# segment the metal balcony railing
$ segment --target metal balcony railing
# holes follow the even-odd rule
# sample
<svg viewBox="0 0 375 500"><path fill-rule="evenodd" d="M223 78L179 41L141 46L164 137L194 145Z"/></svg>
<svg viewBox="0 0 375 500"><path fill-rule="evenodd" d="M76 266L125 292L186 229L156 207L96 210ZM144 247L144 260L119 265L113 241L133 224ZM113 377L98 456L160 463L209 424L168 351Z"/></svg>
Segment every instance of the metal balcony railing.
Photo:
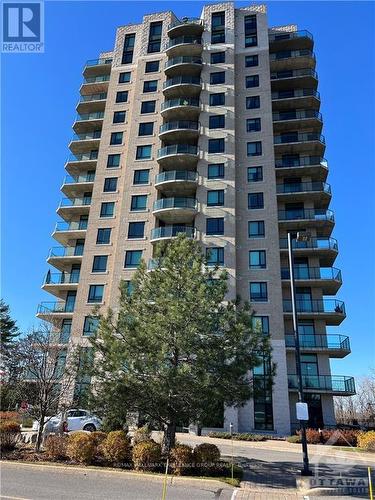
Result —
<svg viewBox="0 0 375 500"><path fill-rule="evenodd" d="M178 45L187 44L194 44L201 45L202 41L201 37L193 36L181 36L172 39L167 42L166 47L167 49Z"/></svg>
<svg viewBox="0 0 375 500"><path fill-rule="evenodd" d="M274 112L272 116L274 122L281 121L295 120L312 119L314 118L322 122L322 115L320 112L313 110L302 110L298 111L294 110L291 111Z"/></svg>
<svg viewBox="0 0 375 500"><path fill-rule="evenodd" d="M191 171L166 171L157 175L155 179L155 185L165 182L174 181L181 181L196 182L198 178L197 172Z"/></svg>
<svg viewBox="0 0 375 500"><path fill-rule="evenodd" d="M151 234L151 239L168 238L175 237L179 234L185 234L188 238L193 238L195 234L195 228L190 226L163 226L165 227L160 227L152 229Z"/></svg>
<svg viewBox="0 0 375 500"><path fill-rule="evenodd" d="M309 76L315 79L318 79L318 75L316 71L308 68L303 68L305 69L285 70L273 72L271 74L271 80L285 79L290 78L295 78L300 77Z"/></svg>
<svg viewBox="0 0 375 500"><path fill-rule="evenodd" d="M320 300L313 299L309 300L305 299L303 300L297 300L296 302L297 312L302 313L330 313L345 314L345 305L342 301L335 299L318 299ZM283 311L287 313L292 313L292 301L288 299L283 299Z"/></svg>
<svg viewBox="0 0 375 500"><path fill-rule="evenodd" d="M176 197L172 198L163 198L155 201L153 205L153 211L161 210L166 209L196 209L197 205L197 201L195 198L185 197Z"/></svg>
<svg viewBox="0 0 375 500"><path fill-rule="evenodd" d="M63 284L78 284L79 282L79 278L80 274L79 272L71 273L66 273L62 272L56 273L51 273L49 270L46 274L44 281L44 284L50 284L54 285Z"/></svg>
<svg viewBox="0 0 375 500"><path fill-rule="evenodd" d="M75 247L66 247L58 246L56 247L52 247L49 251L48 257L46 258L55 257L65 257L78 256L82 256L84 250L83 246Z"/></svg>
<svg viewBox="0 0 375 500"><path fill-rule="evenodd" d="M295 89L276 91L272 92L271 95L272 100L290 99L295 98L307 97L311 97L312 96L318 98L316 99L320 99L320 93L316 90L309 88L307 89Z"/></svg>
<svg viewBox="0 0 375 500"><path fill-rule="evenodd" d="M187 97L188 98L181 98L168 100L162 103L161 106L161 111L174 107L182 106L186 106L199 107L200 106L199 99L195 98L191 98Z"/></svg>
<svg viewBox="0 0 375 500"><path fill-rule="evenodd" d="M181 121L177 121L167 122L160 126L159 133L163 133L169 131L182 129L180 130L198 130L199 126L199 122L193 121L183 120L179 120Z"/></svg>
<svg viewBox="0 0 375 500"><path fill-rule="evenodd" d="M313 40L313 36L312 35L309 31L305 30L299 30L301 31L287 32L274 32L269 34L269 42L275 42L283 40L289 40L299 38L308 38L312 40Z"/></svg>
<svg viewBox="0 0 375 500"><path fill-rule="evenodd" d="M64 179L63 184L87 183L94 182L95 178L95 173L93 172L94 173L89 173L81 175L76 176L66 175Z"/></svg>
<svg viewBox="0 0 375 500"><path fill-rule="evenodd" d="M76 120L77 122L80 121L94 120L103 119L104 117L104 112L100 111L100 112L87 113L85 114L77 115Z"/></svg>
<svg viewBox="0 0 375 500"><path fill-rule="evenodd" d="M178 56L180 57L175 57L168 60L165 64L165 68L168 68L175 65L180 64L193 64L202 65L203 62L201 57L193 56Z"/></svg>
<svg viewBox="0 0 375 500"><path fill-rule="evenodd" d="M355 382L353 377L334 375L303 375L302 378L303 387L306 389L312 389L336 392L341 393L348 393L355 394ZM288 387L292 389L298 389L298 382L297 375L292 375L288 374Z"/></svg>
<svg viewBox="0 0 375 500"><path fill-rule="evenodd" d="M342 335L333 335L335 334L323 335L319 334L311 335L299 334L299 343L301 348L318 349L340 349L350 351L350 341L348 336ZM288 334L285 337L285 341L286 347L295 347L295 340L294 335Z"/></svg>
<svg viewBox="0 0 375 500"><path fill-rule="evenodd" d="M110 75L99 75L101 76L87 77L85 78L83 83L85 84L106 82L110 80Z"/></svg>
<svg viewBox="0 0 375 500"><path fill-rule="evenodd" d="M279 221L298 220L305 219L309 220L322 221L334 221L334 215L333 211L326 209L292 209L288 210L278 210L278 217Z"/></svg>
<svg viewBox="0 0 375 500"><path fill-rule="evenodd" d="M59 222L56 223L55 230L56 232L63 231L73 231L86 230L87 228L88 222L87 220L85 221L75 221L67 222L63 221Z"/></svg>
<svg viewBox="0 0 375 500"><path fill-rule="evenodd" d="M179 76L166 80L163 84L163 89L176 85L183 85L181 84L190 85L200 85L201 83L200 77L196 76L184 75L180 76Z"/></svg>
<svg viewBox="0 0 375 500"><path fill-rule="evenodd" d="M113 59L111 58L99 58L97 59L87 60L85 64L86 67L97 66L99 65L112 64Z"/></svg>
<svg viewBox="0 0 375 500"><path fill-rule="evenodd" d="M286 59L288 58L309 57L315 60L315 55L312 50L306 49L301 49L299 50L285 50L272 53L270 53L269 57L270 61Z"/></svg>
<svg viewBox="0 0 375 500"><path fill-rule="evenodd" d="M89 153L75 154L69 155L67 161L70 162L84 161L97 160L98 156L98 151L90 151Z"/></svg>
<svg viewBox="0 0 375 500"><path fill-rule="evenodd" d="M203 26L203 20L199 18L193 17L185 17L180 20L176 20L170 24L169 24L167 29L169 30L175 27L190 24L194 24L198 25Z"/></svg>
<svg viewBox="0 0 375 500"><path fill-rule="evenodd" d="M101 131L93 131L95 132L90 132L78 134L74 134L72 138L71 137L71 141L82 141L87 140L100 139L101 135Z"/></svg>
<svg viewBox="0 0 375 500"><path fill-rule="evenodd" d="M107 93L97 93L99 94L81 95L79 102L89 102L94 101L105 100L107 97Z"/></svg>
<svg viewBox="0 0 375 500"><path fill-rule="evenodd" d="M276 190L278 194L286 194L304 192L319 192L321 191L326 193L331 194L331 186L327 183L319 181L312 182L303 182L293 183L277 184L277 190Z"/></svg>
<svg viewBox="0 0 375 500"><path fill-rule="evenodd" d="M294 275L296 280L331 280L342 281L342 276L340 270L336 268L326 267L299 267L298 265L294 265ZM281 279L286 280L290 280L290 275L289 268L285 268L281 267Z"/></svg>
<svg viewBox="0 0 375 500"><path fill-rule="evenodd" d="M42 302L38 305L37 314L43 314L45 315L53 313L62 313L66 312L71 313L75 310L74 309L75 304L73 303L60 301L58 302Z"/></svg>
<svg viewBox="0 0 375 500"><path fill-rule="evenodd" d="M304 241L298 241L295 239L292 240L292 245L294 249L312 249L333 250L338 251L338 244L336 239L332 238L311 238L310 240ZM279 240L281 249L288 249L288 242L287 238L283 238Z"/></svg>
<svg viewBox="0 0 375 500"><path fill-rule="evenodd" d="M291 143L302 142L318 141L325 144L325 139L323 135L312 132L304 133L276 135L274 137L274 143L275 145Z"/></svg>
<svg viewBox="0 0 375 500"><path fill-rule="evenodd" d="M66 207L83 206L87 206L91 205L91 202L92 198L87 196L87 197L64 198L61 201L59 207Z"/></svg>
<svg viewBox="0 0 375 500"><path fill-rule="evenodd" d="M321 165L328 169L328 164L326 159L322 157L316 156L306 156L308 157L294 158L283 158L275 160L275 168L285 168L300 167L316 165Z"/></svg>
<svg viewBox="0 0 375 500"><path fill-rule="evenodd" d="M197 155L198 153L198 147L194 145L180 144L176 144L174 145L170 145L162 148L158 150L157 154L157 158L159 158L170 155L185 154L193 155Z"/></svg>

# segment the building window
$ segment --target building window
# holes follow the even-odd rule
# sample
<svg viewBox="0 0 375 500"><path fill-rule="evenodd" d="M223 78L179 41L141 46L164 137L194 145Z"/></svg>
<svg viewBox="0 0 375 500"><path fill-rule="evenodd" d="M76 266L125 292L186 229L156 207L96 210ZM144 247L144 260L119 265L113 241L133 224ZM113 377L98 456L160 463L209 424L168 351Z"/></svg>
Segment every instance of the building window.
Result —
<svg viewBox="0 0 375 500"><path fill-rule="evenodd" d="M250 75L246 76L246 88L260 87L259 86L259 75Z"/></svg>
<svg viewBox="0 0 375 500"><path fill-rule="evenodd" d="M210 247L206 249L206 261L208 266L223 266L224 264L224 248L220 247Z"/></svg>
<svg viewBox="0 0 375 500"><path fill-rule="evenodd" d="M106 192L116 192L117 188L117 182L118 178L116 177L112 177L110 178L105 178L103 191Z"/></svg>
<svg viewBox="0 0 375 500"><path fill-rule="evenodd" d="M115 111L113 117L113 123L123 123L125 122L126 112L124 111Z"/></svg>
<svg viewBox="0 0 375 500"><path fill-rule="evenodd" d="M151 157L152 146L150 145L145 145L143 146L137 146L136 155L136 159L139 160L150 159Z"/></svg>
<svg viewBox="0 0 375 500"><path fill-rule="evenodd" d="M225 105L225 93L215 93L209 95L209 102L210 106L216 106Z"/></svg>
<svg viewBox="0 0 375 500"><path fill-rule="evenodd" d="M208 179L215 179L224 178L224 173L225 169L224 167L224 163L219 163L221 164L209 164L208 167Z"/></svg>
<svg viewBox="0 0 375 500"><path fill-rule="evenodd" d="M112 133L111 134L110 141L110 145L121 145L123 140L123 132L114 132Z"/></svg>
<svg viewBox="0 0 375 500"><path fill-rule="evenodd" d="M269 330L269 317L267 316L254 316L256 315L252 316L252 326L254 331L259 332L265 335L269 335L270 331Z"/></svg>
<svg viewBox="0 0 375 500"><path fill-rule="evenodd" d="M97 235L96 244L110 244L111 228L100 228L99 230L98 228Z"/></svg>
<svg viewBox="0 0 375 500"><path fill-rule="evenodd" d="M260 141L257 141L253 142L248 142L247 145L247 156L258 156L262 155L262 144Z"/></svg>
<svg viewBox="0 0 375 500"><path fill-rule="evenodd" d="M147 122L143 123L140 123L139 126L139 131L138 135L140 136L144 136L153 135L153 132L154 122Z"/></svg>
<svg viewBox="0 0 375 500"><path fill-rule="evenodd" d="M152 53L159 52L160 50L161 45L162 27L162 21L157 21L159 22L154 22L150 23L149 37L148 48L148 53Z"/></svg>
<svg viewBox="0 0 375 500"><path fill-rule="evenodd" d="M149 183L149 169L143 169L141 170L135 170L134 172L133 179L133 183L134 185L147 184Z"/></svg>
<svg viewBox="0 0 375 500"><path fill-rule="evenodd" d="M146 62L145 69L145 73L148 73L155 72L159 71L159 67L160 61L148 61L150 62Z"/></svg>
<svg viewBox="0 0 375 500"><path fill-rule="evenodd" d="M210 73L210 84L214 85L217 84L224 84L225 82L225 71L220 71L222 72L216 72Z"/></svg>
<svg viewBox="0 0 375 500"><path fill-rule="evenodd" d="M121 72L119 75L119 80L118 82L119 84L124 83L129 83L130 81L131 76L131 72Z"/></svg>
<svg viewBox="0 0 375 500"><path fill-rule="evenodd" d="M209 139L208 144L208 153L224 153L225 149L225 143L224 138L219 138L221 139Z"/></svg>
<svg viewBox="0 0 375 500"><path fill-rule="evenodd" d="M142 250L127 250L125 253L125 260L124 267L127 268L135 268L139 266L142 256Z"/></svg>
<svg viewBox="0 0 375 500"><path fill-rule="evenodd" d="M256 109L260 108L260 96L253 96L249 97L246 97L246 109Z"/></svg>
<svg viewBox="0 0 375 500"><path fill-rule="evenodd" d="M209 129L225 128L225 115L213 115L209 117Z"/></svg>
<svg viewBox="0 0 375 500"><path fill-rule="evenodd" d="M116 168L120 166L120 154L109 154L107 160L107 168Z"/></svg>
<svg viewBox="0 0 375 500"><path fill-rule="evenodd" d="M271 361L269 356L264 356L261 365L253 369L254 378L253 376L254 390L254 428L258 430L273 430L274 427L273 422L272 395Z"/></svg>
<svg viewBox="0 0 375 500"><path fill-rule="evenodd" d="M156 80L151 80L149 81L145 81L143 87L143 91L144 93L155 92L157 91L157 85L158 81Z"/></svg>
<svg viewBox="0 0 375 500"><path fill-rule="evenodd" d="M95 273L102 272L106 272L107 270L107 266L108 256L104 255L99 255L101 256L94 256L93 261L92 272Z"/></svg>
<svg viewBox="0 0 375 500"><path fill-rule="evenodd" d="M249 193L248 196L248 208L251 209L263 209L264 207L264 198L263 193Z"/></svg>
<svg viewBox="0 0 375 500"><path fill-rule="evenodd" d="M131 199L131 211L142 211L146 210L147 206L147 195L133 195Z"/></svg>
<svg viewBox="0 0 375 500"><path fill-rule="evenodd" d="M127 102L128 98L128 91L120 91L116 93L116 103L122 103Z"/></svg>
<svg viewBox="0 0 375 500"><path fill-rule="evenodd" d="M245 67L255 67L259 65L259 59L258 55L248 55L250 56L245 56Z"/></svg>
<svg viewBox="0 0 375 500"><path fill-rule="evenodd" d="M213 64L224 63L225 61L225 52L223 51L221 52L217 52L211 53L210 58L210 63Z"/></svg>
<svg viewBox="0 0 375 500"><path fill-rule="evenodd" d="M265 226L264 221L249 221L248 224L248 234L249 238L264 238L265 236Z"/></svg>
<svg viewBox="0 0 375 500"><path fill-rule="evenodd" d="M257 20L256 15L248 15L244 17L245 42L245 47L252 47L257 45Z"/></svg>
<svg viewBox="0 0 375 500"><path fill-rule="evenodd" d="M104 285L90 285L89 290L88 299L88 303L100 303L103 301Z"/></svg>
<svg viewBox="0 0 375 500"><path fill-rule="evenodd" d="M134 286L132 282L128 280L124 281L123 281L125 292L127 296L131 296L134 290Z"/></svg>
<svg viewBox="0 0 375 500"><path fill-rule="evenodd" d="M265 269L266 267L266 251L264 250L257 250L253 251L249 251L249 268L252 269Z"/></svg>
<svg viewBox="0 0 375 500"><path fill-rule="evenodd" d="M144 232L145 222L131 222L129 223L128 232L128 239L131 239L144 238Z"/></svg>
<svg viewBox="0 0 375 500"><path fill-rule="evenodd" d="M68 318L70 319L64 319L61 326L59 338L59 343L60 343L64 344L69 342L71 332L72 320L72 319Z"/></svg>
<svg viewBox="0 0 375 500"><path fill-rule="evenodd" d="M99 324L99 318L91 316L86 316L84 320L83 332L83 336L91 336L95 334L98 328Z"/></svg>
<svg viewBox="0 0 375 500"><path fill-rule="evenodd" d="M253 302L265 302L268 300L267 287L267 283L265 282L251 282L250 285L250 301Z"/></svg>
<svg viewBox="0 0 375 500"><path fill-rule="evenodd" d="M248 167L247 172L247 178L248 182L258 182L263 181L263 167L259 166L255 167Z"/></svg>
<svg viewBox="0 0 375 500"><path fill-rule="evenodd" d="M122 57L122 64L131 64L133 60L133 56L135 41L135 34L127 34L125 37L124 43L124 47Z"/></svg>
<svg viewBox="0 0 375 500"><path fill-rule="evenodd" d="M143 101L141 104L141 114L154 113L155 111L156 101Z"/></svg>
<svg viewBox="0 0 375 500"><path fill-rule="evenodd" d="M114 215L114 206L115 206L114 202L104 202L101 204L100 217L102 218L106 218L113 217Z"/></svg>
<svg viewBox="0 0 375 500"><path fill-rule="evenodd" d="M224 233L224 218L220 217L221 218L207 218L206 221L206 234L209 235L223 235Z"/></svg>
<svg viewBox="0 0 375 500"><path fill-rule="evenodd" d="M98 157L98 150L91 150L89 154L89 159L92 160L96 160Z"/></svg>
<svg viewBox="0 0 375 500"><path fill-rule="evenodd" d="M221 43L225 43L225 11L220 12L212 13L211 22L211 43L214 44Z"/></svg>
<svg viewBox="0 0 375 500"><path fill-rule="evenodd" d="M246 131L249 132L256 132L261 131L261 119L259 118L252 118L246 120Z"/></svg>
<svg viewBox="0 0 375 500"><path fill-rule="evenodd" d="M224 190L209 190L211 191L207 191L207 206L223 206L224 204Z"/></svg>

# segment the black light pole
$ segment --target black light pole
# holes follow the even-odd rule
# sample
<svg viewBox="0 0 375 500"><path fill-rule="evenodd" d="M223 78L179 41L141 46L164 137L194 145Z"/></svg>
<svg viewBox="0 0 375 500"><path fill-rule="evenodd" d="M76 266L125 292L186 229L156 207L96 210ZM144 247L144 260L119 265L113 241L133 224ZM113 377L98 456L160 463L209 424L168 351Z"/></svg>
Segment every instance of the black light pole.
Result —
<svg viewBox="0 0 375 500"><path fill-rule="evenodd" d="M303 385L301 367L300 348L298 330L297 310L294 271L293 261L293 249L292 245L293 241L293 233L288 232L288 245L289 267L290 275L291 297L293 324L293 331L295 343L296 370L297 374L298 392L298 402L304 402L303 389ZM305 420L299 420L300 424L303 458L303 468L301 471L301 475L306 476L311 476L312 472L309 467L308 451L307 446L306 433ZM297 233L296 241L307 241L309 238L309 234Z"/></svg>

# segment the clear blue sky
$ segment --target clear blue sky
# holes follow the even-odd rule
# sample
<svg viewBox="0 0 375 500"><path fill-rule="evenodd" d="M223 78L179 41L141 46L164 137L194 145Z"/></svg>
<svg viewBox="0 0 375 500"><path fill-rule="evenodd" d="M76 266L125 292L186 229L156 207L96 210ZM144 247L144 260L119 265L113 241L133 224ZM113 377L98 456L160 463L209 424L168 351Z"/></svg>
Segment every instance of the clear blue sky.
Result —
<svg viewBox="0 0 375 500"><path fill-rule="evenodd" d="M45 54L15 54L2 57L2 295L9 304L20 327L25 330L34 324L37 304L42 300L51 300L51 296L39 289L47 267L45 260L49 248L55 244L50 235L58 217L55 213L61 194L59 190L64 174L65 163L84 62L97 56L101 50L112 50L116 26L142 21L142 14L171 9L178 15L199 16L204 3L199 1L151 2L54 2L45 2ZM297 23L300 29L306 29L314 33L322 100L322 109L330 170L329 181L333 187L332 209L336 212L337 225L333 236L339 240L340 255L335 265L343 270L344 284L337 297L346 301L348 318L335 332L350 335L353 353L343 360L333 361L333 374L364 376L375 363L374 222L375 218L374 163L374 65L374 2L269 2L268 7L270 25ZM237 6L249 4L240 1Z"/></svg>

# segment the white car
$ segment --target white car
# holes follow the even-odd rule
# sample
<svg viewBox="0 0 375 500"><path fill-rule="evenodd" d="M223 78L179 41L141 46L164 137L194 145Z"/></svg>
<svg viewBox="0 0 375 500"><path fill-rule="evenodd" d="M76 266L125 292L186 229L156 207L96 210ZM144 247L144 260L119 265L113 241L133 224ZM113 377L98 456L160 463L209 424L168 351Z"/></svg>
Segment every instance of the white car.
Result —
<svg viewBox="0 0 375 500"><path fill-rule="evenodd" d="M67 430L70 431L75 431L82 430L92 432L100 429L101 425L101 420L86 410L80 409L71 409L66 412L66 418L68 427ZM61 423L62 414L60 413L50 419L47 423L47 429L51 432L57 431ZM39 425L39 421L33 421L33 430L38 430Z"/></svg>

